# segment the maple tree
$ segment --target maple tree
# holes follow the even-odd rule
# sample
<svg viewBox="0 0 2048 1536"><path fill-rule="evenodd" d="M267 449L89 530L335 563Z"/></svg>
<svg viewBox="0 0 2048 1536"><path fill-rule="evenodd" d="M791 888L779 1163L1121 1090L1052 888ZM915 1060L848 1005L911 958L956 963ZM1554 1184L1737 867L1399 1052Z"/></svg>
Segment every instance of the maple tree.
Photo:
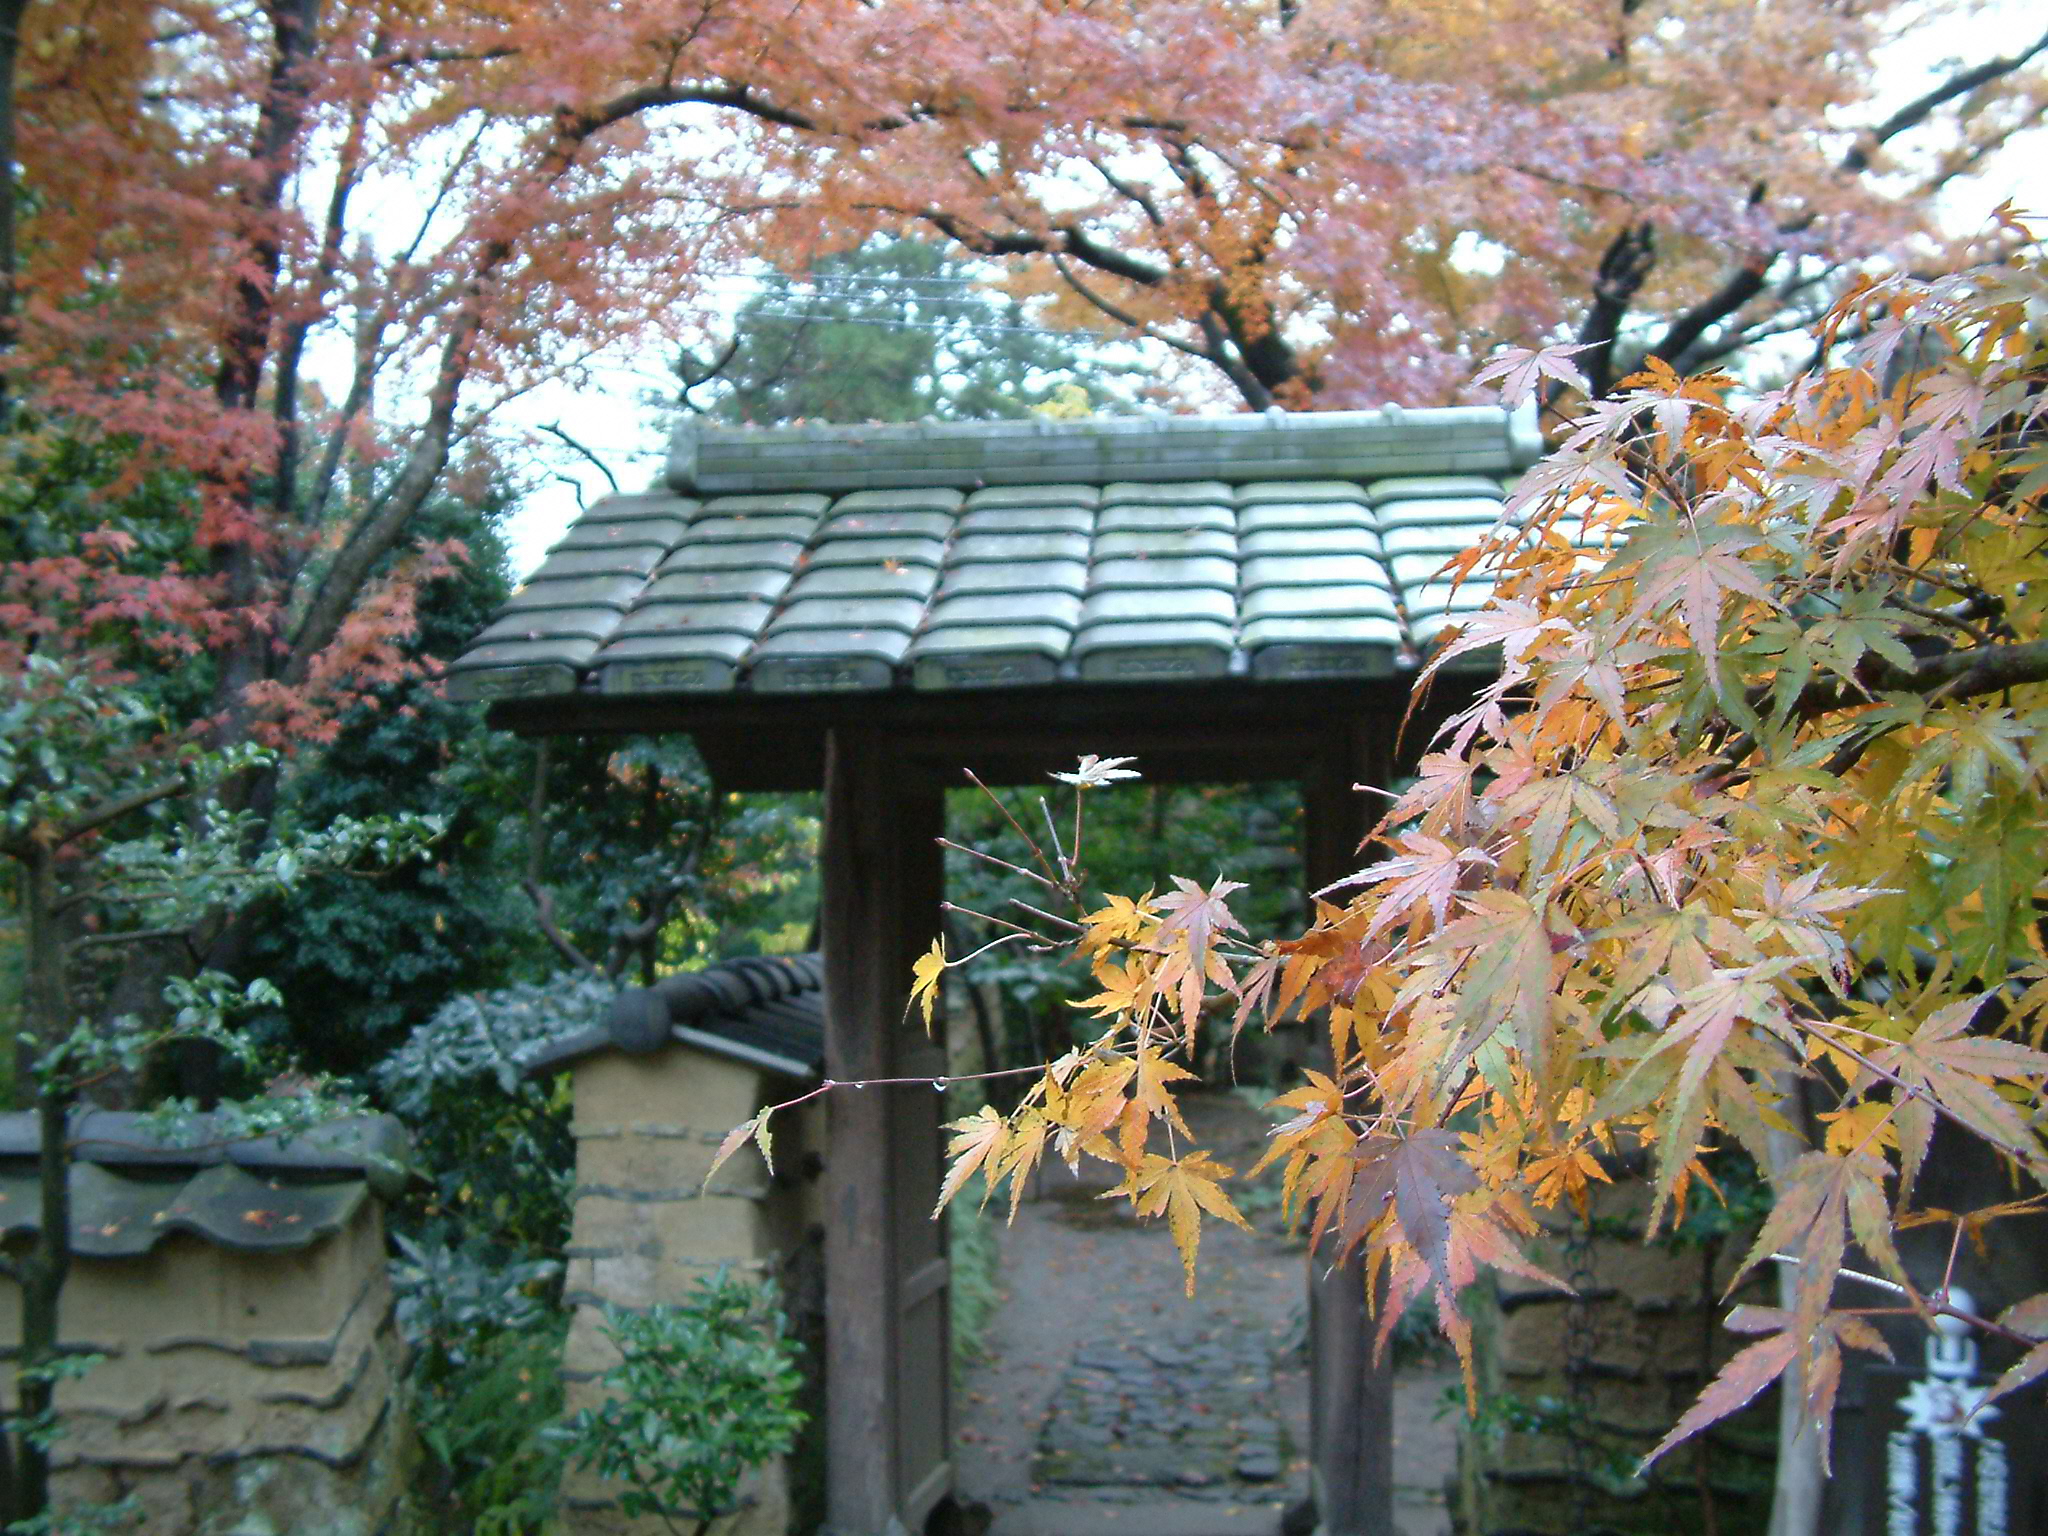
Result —
<svg viewBox="0 0 2048 1536"><path fill-rule="evenodd" d="M979 1176L1014 1202L1046 1156L1111 1163L1138 1214L1166 1216L1194 1286L1201 1217L1240 1220L1223 1185L1232 1173L1194 1143L1175 1104L1199 1033L1298 1012L1326 1019L1331 1066L1275 1101L1286 1112L1260 1165L1281 1167L1285 1205L1328 1259L1355 1254L1380 1295L1380 1344L1408 1303L1429 1292L1470 1376L1472 1342L1458 1296L1489 1267L1563 1288L1524 1253L1543 1208L1579 1209L1625 1151L1643 1154L1654 1189L1650 1233L1675 1225L1688 1202L1717 1198L1706 1154L1725 1145L1752 1157L1774 1197L1741 1271L1785 1263L1795 1279L1783 1308L1736 1307L1727 1325L1754 1335L1652 1453L1654 1458L1786 1377L1822 1465L1845 1348L1889 1353L1879 1319L1955 1317L2017 1352L1985 1403L2048 1377L2048 1293L1984 1317L1949 1285L1909 1274L1896 1233L1937 1222L1964 1236L2048 1207L2048 953L2038 905L2048 882L2048 591L2041 539L2048 522L2048 261L2017 226L2026 253L1945 279L1868 281L1834 307L1816 341L1831 361L1761 395L1656 365L1570 423L1563 445L1519 483L1496 530L1452 565L1496 578L1492 605L1439 647L1417 678L1425 692L1448 661L1483 650L1499 670L1446 715L1368 842L1378 856L1324 892L1299 938L1255 945L1241 938L1230 879L1104 899L1090 895L1080 831L1034 851L1039 910L988 914L999 934L1062 947L1093 974L1098 1035L1048 1065L1017 1107L957 1121L941 1205ZM1914 1195L1939 1126L1987 1147L2016 1181L2009 1197L1972 1211L1922 1210ZM927 1014L952 957L937 943L918 965L911 1002ZM1085 760L1067 779L1078 797L1137 771L1124 760Z"/></svg>
<svg viewBox="0 0 2048 1536"><path fill-rule="evenodd" d="M457 553L420 533L419 514L469 454L481 465L497 406L631 338L702 339L724 302L713 279L914 226L1019 266L1020 291L1059 289L1072 314L1161 337L1259 405L1425 402L1452 394L1491 347L1579 329L1595 376L1629 314L1679 316L1653 353L1683 370L1771 330L1842 271L1880 249L1941 261L1920 194L1969 173L2039 115L2041 42L1974 64L1859 135L1830 126L1868 108L1872 55L1922 24L1913 8L1783 7L1765 30L1743 5L1503 8L1142 0L1109 17L1084 4L909 4L797 13L756 0L629 0L593 18L539 6L165 0L111 26L85 0L46 0L0 17L0 173L0 326L11 454L28 501L50 494L46 466L79 443L111 466L63 543L0 569L10 637L1 663L113 619L141 630L145 660L205 677L197 713L214 741L304 742L332 731L337 708L404 671L413 589ZM89 508L150 482L177 487L184 543L175 553L101 536ZM1943 157L1909 194L1875 182L1887 151L1926 126ZM275 778L258 774L234 793L261 811ZM1971 9L1931 10L1932 29Z"/></svg>

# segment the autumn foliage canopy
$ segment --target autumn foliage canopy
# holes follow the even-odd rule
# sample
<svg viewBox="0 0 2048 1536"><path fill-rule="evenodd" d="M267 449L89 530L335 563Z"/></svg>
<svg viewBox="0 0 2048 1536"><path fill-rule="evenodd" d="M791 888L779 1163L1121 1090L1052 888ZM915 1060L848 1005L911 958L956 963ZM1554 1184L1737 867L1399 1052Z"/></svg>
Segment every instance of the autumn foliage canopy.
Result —
<svg viewBox="0 0 2048 1536"><path fill-rule="evenodd" d="M1046 1156L1113 1163L1139 1215L1166 1215L1194 1283L1202 1217L1237 1220L1222 1166L1192 1141L1175 1102L1200 1034L1299 1011L1326 1021L1332 1070L1287 1093L1264 1162L1282 1167L1287 1205L1329 1258L1356 1252L1384 1285L1380 1335L1425 1291L1470 1366L1458 1294L1489 1266L1562 1286L1523 1255L1541 1208L1583 1206L1591 1184L1638 1157L1654 1184L1653 1232L1717 1191L1702 1156L1731 1143L1751 1156L1775 1197L1744 1270L1784 1255L1799 1277L1790 1309L1736 1308L1728 1326L1756 1336L1671 1431L1660 1451L1738 1407L1789 1370L1813 1423L1829 1422L1844 1348L1885 1351L1873 1315L1948 1313L2024 1348L1994 1396L2048 1373L2048 1295L1985 1318L1907 1276L1894 1233L1933 1220L1973 1231L2041 1205L2048 1182L2048 965L2038 903L2048 871L2048 421L2048 266L2036 256L1942 280L1870 282L1834 308L1822 340L1848 357L1761 395L1654 367L1577 417L1558 451L1520 482L1495 533L1454 565L1497 573L1496 601L1428 660L1419 684L1468 651L1497 655L1499 671L1444 723L1374 831L1359 871L1321 894L1309 931L1282 943L1249 944L1231 910L1232 880L1091 901L1069 850L1050 851L1036 879L1076 899L1071 924L1043 930L1094 974L1100 1034L1049 1066L1020 1107L957 1122L948 1199L976 1172L1013 1199ZM2012 1170L2015 1198L1986 1211L1923 1212L1914 1196L1939 1121L1989 1146ZM1077 795L1134 771L1115 759L1068 775ZM1889 1297L1844 1281L1852 1257L1903 1291ZM926 1001L947 962L936 947L917 977ZM1511 359L1500 370L1532 388L1539 370ZM1583 521L1599 553L1563 535Z"/></svg>

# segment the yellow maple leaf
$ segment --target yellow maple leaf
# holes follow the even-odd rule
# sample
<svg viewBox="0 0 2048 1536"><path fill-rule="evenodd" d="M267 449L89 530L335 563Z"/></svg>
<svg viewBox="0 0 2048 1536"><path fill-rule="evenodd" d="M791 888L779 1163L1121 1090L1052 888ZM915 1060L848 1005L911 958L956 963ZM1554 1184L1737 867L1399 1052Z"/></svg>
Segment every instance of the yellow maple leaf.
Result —
<svg viewBox="0 0 2048 1536"><path fill-rule="evenodd" d="M939 983L947 967L943 938L935 939L930 950L914 962L909 1004L920 1007L923 1020L929 1034L933 1021L934 1009Z"/></svg>
<svg viewBox="0 0 2048 1536"><path fill-rule="evenodd" d="M949 1123L946 1128L955 1133L947 1155L953 1160L932 1213L937 1216L979 1167L999 1158L1011 1134L1007 1122L993 1107L985 1105L973 1116ZM994 1176L992 1167L990 1187L984 1192L983 1205L993 1188Z"/></svg>
<svg viewBox="0 0 2048 1536"><path fill-rule="evenodd" d="M1155 1216L1164 1212L1184 1265L1187 1296L1195 1292L1195 1267L1200 1237L1200 1218L1204 1211L1250 1232L1250 1225L1220 1188L1220 1181L1231 1176L1234 1170L1213 1160L1205 1151L1193 1151L1178 1160L1149 1154L1115 1193L1132 1195L1140 1216Z"/></svg>
<svg viewBox="0 0 2048 1536"><path fill-rule="evenodd" d="M1097 963L1096 974L1104 989L1092 997L1072 1001L1069 1006L1091 1010L1097 1016L1109 1017L1140 1013L1149 1005L1154 995L1154 978L1144 965L1135 961L1126 967L1109 962Z"/></svg>
<svg viewBox="0 0 2048 1536"><path fill-rule="evenodd" d="M1827 1125L1825 1147L1828 1153L1846 1156L1871 1148L1897 1148L1898 1132L1893 1120L1896 1107L1881 1100L1865 1100L1842 1109L1820 1113L1817 1118Z"/></svg>
<svg viewBox="0 0 2048 1536"><path fill-rule="evenodd" d="M1109 895L1106 906L1082 918L1084 933L1076 943L1080 954L1087 956L1117 945L1129 945L1141 942L1157 924L1158 919L1149 909L1154 897L1149 890L1145 895L1135 900L1116 895Z"/></svg>

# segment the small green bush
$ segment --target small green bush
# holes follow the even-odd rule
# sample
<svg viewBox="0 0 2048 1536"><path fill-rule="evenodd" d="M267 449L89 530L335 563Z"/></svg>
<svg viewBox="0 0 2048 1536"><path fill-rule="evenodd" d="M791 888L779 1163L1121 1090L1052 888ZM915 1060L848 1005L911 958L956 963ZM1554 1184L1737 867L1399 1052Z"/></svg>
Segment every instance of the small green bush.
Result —
<svg viewBox="0 0 2048 1536"><path fill-rule="evenodd" d="M722 1272L699 1282L687 1303L637 1313L607 1308L605 1332L623 1357L603 1378L611 1398L595 1410L584 1410L567 1428L568 1451L575 1463L628 1486L618 1502L627 1516L658 1515L672 1531L703 1533L714 1518L734 1508L739 1482L747 1472L790 1450L805 1419L794 1400L801 1383L784 1315L776 1305L772 1287L742 1282Z"/></svg>

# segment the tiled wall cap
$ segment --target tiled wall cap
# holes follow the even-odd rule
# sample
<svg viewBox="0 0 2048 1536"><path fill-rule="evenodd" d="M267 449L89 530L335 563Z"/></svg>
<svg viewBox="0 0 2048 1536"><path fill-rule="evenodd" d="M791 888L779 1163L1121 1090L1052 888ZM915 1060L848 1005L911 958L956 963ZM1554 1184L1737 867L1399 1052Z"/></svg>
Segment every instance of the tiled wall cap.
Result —
<svg viewBox="0 0 2048 1536"><path fill-rule="evenodd" d="M751 650L754 641L748 635L724 632L628 636L616 639L599 654L597 664L605 667L620 662L669 658L692 659L717 659L736 666Z"/></svg>
<svg viewBox="0 0 2048 1536"><path fill-rule="evenodd" d="M586 636L558 636L532 640L511 640L478 646L465 653L449 670L455 671L553 664L573 668L586 665L599 651L599 641Z"/></svg>
<svg viewBox="0 0 2048 1536"><path fill-rule="evenodd" d="M1419 524L1386 529L1379 535L1382 552L1390 558L1406 555L1427 554L1454 554L1469 548L1491 533L1494 525L1474 524Z"/></svg>
<svg viewBox="0 0 2048 1536"><path fill-rule="evenodd" d="M576 668L558 664L489 667L480 666L459 670L451 669L445 684L445 696L453 702L480 702L501 699L567 695L576 692L580 675Z"/></svg>
<svg viewBox="0 0 2048 1536"><path fill-rule="evenodd" d="M593 504L578 521L588 523L606 523L680 518L686 521L703 505L697 498L676 495L666 490L608 496Z"/></svg>
<svg viewBox="0 0 2048 1536"><path fill-rule="evenodd" d="M1482 607L1491 596L1492 584L1489 579L1479 577L1454 585L1447 581L1434 581L1402 586L1403 598L1411 618L1419 622L1424 618L1449 612L1470 613Z"/></svg>
<svg viewBox="0 0 2048 1536"><path fill-rule="evenodd" d="M1401 670L1397 659L1403 650L1399 642L1350 642L1319 639L1300 643L1262 643L1250 651L1250 671L1256 678L1276 680L1378 679L1395 676Z"/></svg>
<svg viewBox="0 0 2048 1536"><path fill-rule="evenodd" d="M794 630L774 634L763 640L754 650L756 665L773 658L847 657L880 660L892 665L904 655L910 643L910 635L898 629L850 629Z"/></svg>
<svg viewBox="0 0 2048 1536"><path fill-rule="evenodd" d="M1377 547L1377 538L1356 528L1338 527L1334 528L1288 528L1257 530L1239 535L1240 556L1247 558L1264 555L1308 555L1323 554L1341 556L1363 552Z"/></svg>

